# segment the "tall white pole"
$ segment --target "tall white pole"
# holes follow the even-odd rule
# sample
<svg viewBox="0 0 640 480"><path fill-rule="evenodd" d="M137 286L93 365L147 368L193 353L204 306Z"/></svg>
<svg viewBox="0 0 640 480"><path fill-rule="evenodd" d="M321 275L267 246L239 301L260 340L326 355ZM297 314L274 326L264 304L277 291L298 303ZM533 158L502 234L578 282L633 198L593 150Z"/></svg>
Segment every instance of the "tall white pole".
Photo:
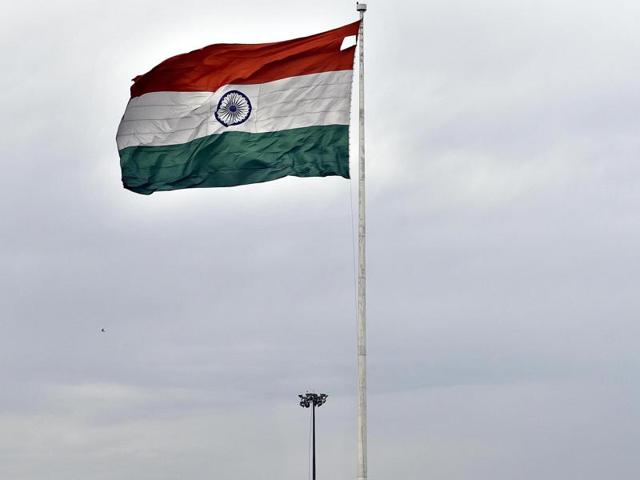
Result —
<svg viewBox="0 0 640 480"><path fill-rule="evenodd" d="M361 19L358 42L359 48L359 180L358 199L359 211L358 240L359 266L358 270L357 315L358 332L357 337L357 355L358 375L357 398L357 454L358 458L357 475L357 480L367 480L367 414L366 349L366 233L365 210L365 138L364 115L364 13L367 8L366 4L357 3L357 9Z"/></svg>

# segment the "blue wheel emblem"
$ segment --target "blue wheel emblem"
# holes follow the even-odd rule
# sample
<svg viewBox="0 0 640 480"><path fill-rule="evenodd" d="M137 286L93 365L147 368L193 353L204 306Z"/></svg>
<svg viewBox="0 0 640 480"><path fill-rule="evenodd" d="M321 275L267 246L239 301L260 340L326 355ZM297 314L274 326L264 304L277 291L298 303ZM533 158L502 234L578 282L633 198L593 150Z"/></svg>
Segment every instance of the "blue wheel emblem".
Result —
<svg viewBox="0 0 640 480"><path fill-rule="evenodd" d="M252 106L248 97L242 92L235 90L230 90L221 97L218 103L215 113L215 118L223 125L227 127L240 124L246 121L249 117L252 110Z"/></svg>

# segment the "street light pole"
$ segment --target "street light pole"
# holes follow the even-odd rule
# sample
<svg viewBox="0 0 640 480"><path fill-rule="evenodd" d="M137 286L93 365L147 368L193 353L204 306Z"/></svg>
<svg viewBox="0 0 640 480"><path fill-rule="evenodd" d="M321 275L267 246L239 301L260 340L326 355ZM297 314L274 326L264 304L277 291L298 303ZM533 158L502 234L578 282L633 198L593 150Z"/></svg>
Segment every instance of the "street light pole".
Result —
<svg viewBox="0 0 640 480"><path fill-rule="evenodd" d="M328 396L327 394L322 394L308 393L302 395L298 395L300 399L300 406L304 408L312 407L312 480L316 480L316 446L315 411L316 407L319 407L325 403Z"/></svg>
<svg viewBox="0 0 640 480"><path fill-rule="evenodd" d="M312 480L316 480L316 447L315 426L315 409L316 407L315 402L312 405Z"/></svg>

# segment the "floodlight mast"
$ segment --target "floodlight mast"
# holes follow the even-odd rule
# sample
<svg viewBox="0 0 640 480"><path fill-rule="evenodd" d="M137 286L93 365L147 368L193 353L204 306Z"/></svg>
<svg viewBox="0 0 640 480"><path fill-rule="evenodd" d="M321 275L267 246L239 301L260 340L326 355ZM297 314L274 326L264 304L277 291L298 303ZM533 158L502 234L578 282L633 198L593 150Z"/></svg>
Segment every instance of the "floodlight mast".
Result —
<svg viewBox="0 0 640 480"><path fill-rule="evenodd" d="M298 395L300 399L300 406L304 408L312 407L312 480L316 480L316 446L315 423L315 408L321 406L325 403L328 396L327 394L319 394L306 392L304 395Z"/></svg>

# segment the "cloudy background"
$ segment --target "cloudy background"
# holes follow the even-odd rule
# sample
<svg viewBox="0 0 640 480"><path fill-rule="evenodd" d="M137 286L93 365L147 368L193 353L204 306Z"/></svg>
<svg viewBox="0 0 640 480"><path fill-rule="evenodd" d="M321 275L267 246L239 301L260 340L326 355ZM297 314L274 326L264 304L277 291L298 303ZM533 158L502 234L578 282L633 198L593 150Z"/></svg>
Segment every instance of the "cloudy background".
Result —
<svg viewBox="0 0 640 480"><path fill-rule="evenodd" d="M309 417L296 403L296 394L312 388L331 394L319 413L319 477L338 480L355 477L355 343L353 201L356 187L343 179L288 179L247 187L182 191L140 196L122 189L114 134L126 103L131 78L169 56L213 43L276 41L321 31L355 20L354 4L346 1L133 1L7 2L0 13L0 155L0 478L14 480L308 479ZM366 26L367 84L370 479L422 480L637 479L640 475L640 321L640 188L640 5L637 1L467 0L385 2L370 0Z"/></svg>

